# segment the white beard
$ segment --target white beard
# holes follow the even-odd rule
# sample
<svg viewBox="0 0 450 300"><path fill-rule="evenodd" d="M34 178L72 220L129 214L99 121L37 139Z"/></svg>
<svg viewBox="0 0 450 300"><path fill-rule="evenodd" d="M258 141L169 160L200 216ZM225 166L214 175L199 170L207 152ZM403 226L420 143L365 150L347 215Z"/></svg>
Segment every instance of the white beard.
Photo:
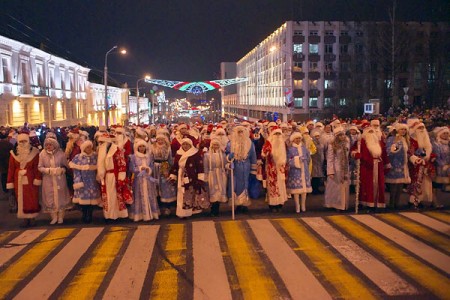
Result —
<svg viewBox="0 0 450 300"><path fill-rule="evenodd" d="M26 144L19 144L17 148L17 152L19 160L20 161L25 161L27 158L30 152L31 152L30 148L30 144L28 143Z"/></svg>
<svg viewBox="0 0 450 300"><path fill-rule="evenodd" d="M268 141L270 142L272 146L272 150L271 154L273 158L275 163L277 166L281 166L286 164L286 148L284 138L283 136L271 136Z"/></svg>
<svg viewBox="0 0 450 300"><path fill-rule="evenodd" d="M243 160L247 159L249 151L251 147L251 141L249 137L245 133L243 134L239 134L233 133L231 143L231 152L233 152L235 156L234 156L236 160Z"/></svg>
<svg viewBox="0 0 450 300"><path fill-rule="evenodd" d="M415 135L415 137L418 143L419 148L421 148L425 149L426 153L426 158L428 158L428 160L430 156L432 151L432 147L430 139L427 131L425 130L422 131L416 130Z"/></svg>
<svg viewBox="0 0 450 300"><path fill-rule="evenodd" d="M68 143L66 145L65 153L68 158L71 154L74 147L75 141L77 140L73 139L69 139Z"/></svg>
<svg viewBox="0 0 450 300"><path fill-rule="evenodd" d="M381 141L382 136L382 132L379 130L375 130L375 133L379 141Z"/></svg>
<svg viewBox="0 0 450 300"><path fill-rule="evenodd" d="M169 151L170 147L165 145L160 145L156 143L152 146L151 150L153 155L155 159L159 159L163 160L168 159Z"/></svg>
<svg viewBox="0 0 450 300"><path fill-rule="evenodd" d="M376 133L373 134L369 133L365 133L364 132L363 137L366 143L366 145L373 158L380 158L382 153L382 149L377 135L376 134Z"/></svg>

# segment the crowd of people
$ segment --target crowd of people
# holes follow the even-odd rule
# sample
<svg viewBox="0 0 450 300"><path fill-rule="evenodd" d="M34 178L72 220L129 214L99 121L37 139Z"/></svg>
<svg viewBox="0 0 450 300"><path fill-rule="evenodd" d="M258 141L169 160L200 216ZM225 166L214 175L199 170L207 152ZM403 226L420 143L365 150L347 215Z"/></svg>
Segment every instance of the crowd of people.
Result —
<svg viewBox="0 0 450 300"><path fill-rule="evenodd" d="M335 116L326 122L305 121L300 123L262 120L253 123L245 121L229 123L225 121L215 124L185 124L129 126L52 128L31 128L26 124L18 129L0 127L0 170L3 189L9 194L10 210L23 220L23 227L34 226L37 215L43 212L49 215L50 224L63 223L66 210L79 205L84 223L91 223L93 210L101 206L105 221L128 217L134 221L147 221L175 213L181 219L203 212L218 217L221 204L234 203L235 211L245 213L251 206L251 200L264 197L271 212L279 212L287 201L294 201L296 213L305 212L308 194L324 194L324 206L344 211L349 208L350 193L355 193L356 205L372 209L389 207L398 209L401 193L407 192L411 206L432 205L440 208L441 204L434 194L432 189L440 189L445 192L450 192L449 124L431 124L411 115L407 118L400 114L397 119L379 118L351 120L341 120ZM385 187L389 190L389 199L385 199Z"/></svg>

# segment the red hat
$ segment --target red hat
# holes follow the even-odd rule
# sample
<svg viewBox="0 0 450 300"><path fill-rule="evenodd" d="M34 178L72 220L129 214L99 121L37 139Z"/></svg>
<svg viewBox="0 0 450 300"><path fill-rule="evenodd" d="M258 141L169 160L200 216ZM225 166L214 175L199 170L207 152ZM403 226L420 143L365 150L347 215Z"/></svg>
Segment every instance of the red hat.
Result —
<svg viewBox="0 0 450 300"><path fill-rule="evenodd" d="M363 122L363 124L361 126L362 130L366 130L367 128L371 128L371 126L369 122Z"/></svg>
<svg viewBox="0 0 450 300"><path fill-rule="evenodd" d="M207 132L210 133L211 133L214 127L214 125L213 124L209 124L207 127Z"/></svg>
<svg viewBox="0 0 450 300"><path fill-rule="evenodd" d="M282 133L282 131L280 127L276 126L272 126L271 128L270 126L270 133L271 135L278 132L278 133Z"/></svg>

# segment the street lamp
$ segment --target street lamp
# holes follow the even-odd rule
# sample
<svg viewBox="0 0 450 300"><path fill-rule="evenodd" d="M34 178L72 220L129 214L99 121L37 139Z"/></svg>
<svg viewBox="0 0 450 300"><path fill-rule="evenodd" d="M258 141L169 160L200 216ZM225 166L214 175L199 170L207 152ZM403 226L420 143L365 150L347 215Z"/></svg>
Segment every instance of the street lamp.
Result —
<svg viewBox="0 0 450 300"><path fill-rule="evenodd" d="M137 125L140 125L140 112L139 95L139 88L138 86L140 81L145 80L149 80L151 77L148 75L144 76L146 77L137 80L136 87L137 106Z"/></svg>
<svg viewBox="0 0 450 300"><path fill-rule="evenodd" d="M110 49L110 50L106 52L105 57L104 74L104 78L105 98L105 124L107 128L109 125L109 112L108 93L108 86L107 79L108 75L107 62L108 55L119 47L116 45ZM124 49L123 49L119 51L122 54L126 54L126 50Z"/></svg>

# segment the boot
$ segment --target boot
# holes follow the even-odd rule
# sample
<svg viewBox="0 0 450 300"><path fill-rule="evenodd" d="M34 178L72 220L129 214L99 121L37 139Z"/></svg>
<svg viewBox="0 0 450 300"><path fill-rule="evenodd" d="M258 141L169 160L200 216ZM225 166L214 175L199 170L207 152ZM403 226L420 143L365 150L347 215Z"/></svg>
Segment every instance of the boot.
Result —
<svg viewBox="0 0 450 300"><path fill-rule="evenodd" d="M87 217L87 223L91 223L92 221L93 210L93 206L89 205L87 208L86 219Z"/></svg>
<svg viewBox="0 0 450 300"><path fill-rule="evenodd" d="M82 221L83 223L87 223L87 208L84 204L82 207L81 205L82 215Z"/></svg>
<svg viewBox="0 0 450 300"><path fill-rule="evenodd" d="M58 212L57 223L59 224L63 224L64 214L65 216L65 212L66 211L62 210Z"/></svg>
<svg viewBox="0 0 450 300"><path fill-rule="evenodd" d="M300 213L299 195L298 194L294 195L294 197L295 209L296 213Z"/></svg>
<svg viewBox="0 0 450 300"><path fill-rule="evenodd" d="M301 211L304 212L306 211L306 196L305 198L302 194L301 205Z"/></svg>
<svg viewBox="0 0 450 300"><path fill-rule="evenodd" d="M30 227L30 219L23 219L23 221L21 225L19 226L22 228L26 228Z"/></svg>
<svg viewBox="0 0 450 300"><path fill-rule="evenodd" d="M211 207L211 216L219 216L219 214L220 202L214 202Z"/></svg>
<svg viewBox="0 0 450 300"><path fill-rule="evenodd" d="M58 213L56 212L51 212L50 214L52 219L51 220L50 224L53 225L57 223L58 219Z"/></svg>

